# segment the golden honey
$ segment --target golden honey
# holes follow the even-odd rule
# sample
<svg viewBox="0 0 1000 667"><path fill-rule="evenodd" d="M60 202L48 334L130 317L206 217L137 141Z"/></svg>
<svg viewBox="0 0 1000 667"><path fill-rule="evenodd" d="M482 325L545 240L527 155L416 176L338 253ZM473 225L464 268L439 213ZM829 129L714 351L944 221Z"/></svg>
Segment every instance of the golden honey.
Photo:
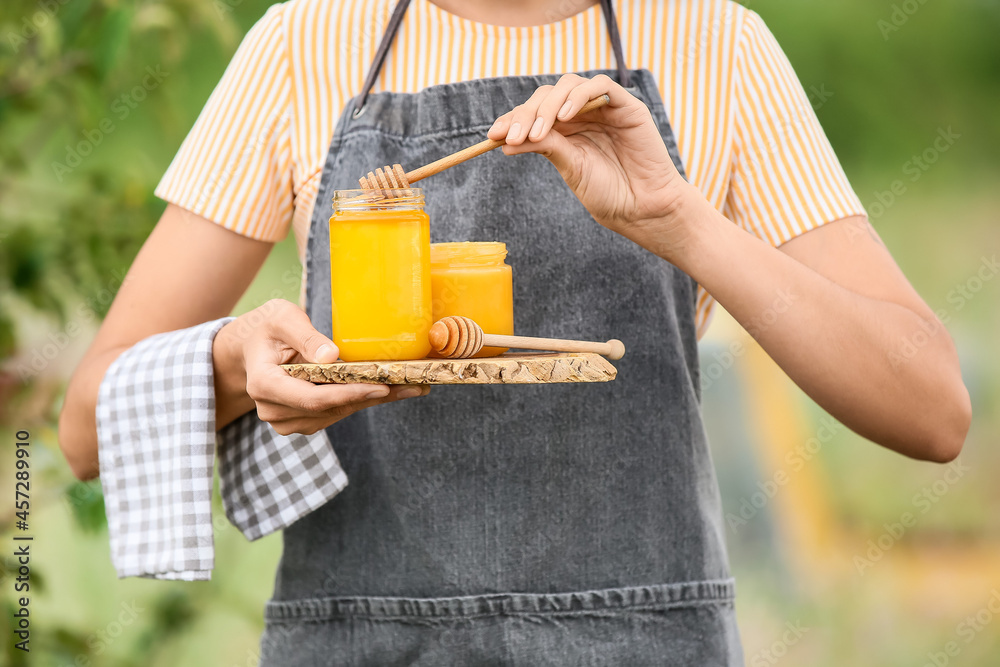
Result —
<svg viewBox="0 0 1000 667"><path fill-rule="evenodd" d="M456 242L431 244L431 274L433 322L452 314L472 318L488 334L513 335L512 267L504 262L507 252L504 242ZM485 347L474 357L496 356L505 352L507 348Z"/></svg>
<svg viewBox="0 0 1000 667"><path fill-rule="evenodd" d="M334 213L330 220L330 254L333 339L339 349L339 357L346 361L373 360L407 360L425 358L430 350L428 332L432 322L429 218L423 209L422 189L409 189L413 195L372 202L363 199L359 190L336 191L334 197Z"/></svg>

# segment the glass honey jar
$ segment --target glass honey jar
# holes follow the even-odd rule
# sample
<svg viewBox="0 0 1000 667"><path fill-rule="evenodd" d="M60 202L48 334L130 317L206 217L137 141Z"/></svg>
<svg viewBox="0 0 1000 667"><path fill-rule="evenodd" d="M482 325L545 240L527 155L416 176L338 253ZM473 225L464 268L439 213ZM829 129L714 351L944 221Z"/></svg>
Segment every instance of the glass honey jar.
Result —
<svg viewBox="0 0 1000 667"><path fill-rule="evenodd" d="M504 262L507 252L505 244L500 242L454 242L431 244L431 275L433 320L437 321L443 317L455 315L468 317L478 323L484 332L491 334L513 335L512 267ZM484 347L474 357L487 357L502 354L508 348Z"/></svg>
<svg viewBox="0 0 1000 667"><path fill-rule="evenodd" d="M412 188L397 196L374 201L361 190L335 190L333 202L334 212L330 220L330 254L333 339L339 349L339 357L346 361L373 360L407 360L425 358L430 350L428 334L432 322L432 308L429 219L424 210L423 189Z"/></svg>

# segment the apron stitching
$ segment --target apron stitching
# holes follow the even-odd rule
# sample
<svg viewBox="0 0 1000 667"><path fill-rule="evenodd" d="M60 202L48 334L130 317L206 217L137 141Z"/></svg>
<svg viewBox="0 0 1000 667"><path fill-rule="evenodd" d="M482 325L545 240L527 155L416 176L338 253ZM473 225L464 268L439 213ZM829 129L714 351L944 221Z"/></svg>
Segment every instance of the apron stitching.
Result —
<svg viewBox="0 0 1000 667"><path fill-rule="evenodd" d="M698 607L732 606L735 598L718 598L714 599L686 600L658 605L645 605L604 610L513 611L501 609L495 612L485 612L473 614L450 614L428 615L396 614L384 615L352 611L315 617L307 617L300 615L276 616L267 616L266 621L273 624L282 623L326 623L347 620L361 619L378 622L409 623L419 625L433 624L434 621L453 621L487 619L502 617L518 618L523 617L612 617L628 616L640 612L653 612L668 611Z"/></svg>
<svg viewBox="0 0 1000 667"><path fill-rule="evenodd" d="M526 614L583 613L648 610L725 602L732 602L735 598L735 580L731 579L589 591L549 594L498 594L474 596L431 598L404 598L394 597L372 598L358 597L330 598L315 598L306 600L274 601L268 603L266 614L281 617L311 614L327 614L322 607L338 606L344 608L359 607L408 605L418 608L422 605L488 605L496 609L492 614ZM462 614L460 610L442 609L438 611L428 610L424 613L382 614L363 610L357 613L381 618L394 617L472 617L480 613ZM589 608L518 609L514 607L533 602L537 604L566 605L589 604ZM626 599L629 595L668 596L665 600L629 603ZM355 615L351 612L329 611L328 615ZM594 602L595 595L604 599Z"/></svg>
<svg viewBox="0 0 1000 667"><path fill-rule="evenodd" d="M362 132L377 132L382 136L398 138L403 140L425 138L454 138L492 127L492 123L485 121L481 124L450 130L443 130L420 134L399 134L382 130L377 125L369 125L353 122L344 131L341 139ZM389 100L393 97L411 98L443 86L460 86L466 84L481 85L496 82L510 81L511 78L524 78L537 80L540 84L550 80L556 75L545 74L541 75L529 75L522 77L498 77L430 86L417 93L405 93L386 91L371 95L365 108L382 100ZM663 100L649 92L640 82L626 90L640 92L637 96L649 108L656 107L658 114L664 121L664 126L670 126L666 116ZM584 70L581 74L593 74L613 72L613 70L599 70ZM631 71L635 74L648 71L643 69ZM505 109L497 114L505 113Z"/></svg>
<svg viewBox="0 0 1000 667"><path fill-rule="evenodd" d="M376 126L356 127L345 131L341 141L345 141L349 138L355 136L376 135L389 138L397 139L404 143L413 142L417 140L458 138L464 136L481 134L490 128L491 124L482 124L462 129L439 131L420 134L398 134L384 130Z"/></svg>

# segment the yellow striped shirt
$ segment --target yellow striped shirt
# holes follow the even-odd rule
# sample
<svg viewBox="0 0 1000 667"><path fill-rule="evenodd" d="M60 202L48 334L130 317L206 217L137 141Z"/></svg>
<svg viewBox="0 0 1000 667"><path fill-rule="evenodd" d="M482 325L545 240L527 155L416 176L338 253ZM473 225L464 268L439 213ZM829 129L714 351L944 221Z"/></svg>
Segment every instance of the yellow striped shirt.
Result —
<svg viewBox="0 0 1000 667"><path fill-rule="evenodd" d="M627 66L649 69L658 82L689 178L718 210L744 228L775 246L824 223L864 213L816 117L809 98L772 35L756 14L729 0L626 0L616 3ZM294 0L273 6L249 32L156 190L156 195L241 234L264 241L279 241L292 227L302 254L324 161L338 116L350 98L357 95L396 0ZM501 27L471 21L446 12L427 0L412 1L373 91L416 92L428 86L494 76L523 75L615 68L600 4L540 27ZM699 332L706 327L713 300L702 291L698 303Z"/></svg>

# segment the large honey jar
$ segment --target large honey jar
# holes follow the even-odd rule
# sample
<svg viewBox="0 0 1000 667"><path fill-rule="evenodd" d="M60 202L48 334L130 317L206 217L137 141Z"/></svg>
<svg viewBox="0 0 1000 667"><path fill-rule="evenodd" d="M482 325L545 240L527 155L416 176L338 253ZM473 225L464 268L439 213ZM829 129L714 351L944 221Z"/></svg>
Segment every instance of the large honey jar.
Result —
<svg viewBox="0 0 1000 667"><path fill-rule="evenodd" d="M426 357L429 351L428 332L432 322L429 217L424 211L423 191L418 188L406 191L407 195L373 201L360 190L339 190L334 193L334 213L330 220L330 254L333 339L339 349L339 357L346 361L371 360L408 360Z"/></svg>

